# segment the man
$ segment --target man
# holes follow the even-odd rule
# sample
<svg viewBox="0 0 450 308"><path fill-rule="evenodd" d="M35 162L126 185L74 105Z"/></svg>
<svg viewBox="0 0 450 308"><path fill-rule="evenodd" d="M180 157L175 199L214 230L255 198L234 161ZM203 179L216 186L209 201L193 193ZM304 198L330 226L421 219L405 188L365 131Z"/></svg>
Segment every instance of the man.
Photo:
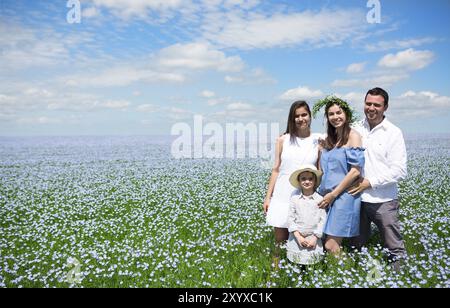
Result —
<svg viewBox="0 0 450 308"><path fill-rule="evenodd" d="M398 182L404 179L407 174L407 157L404 139L401 130L386 119L384 114L388 108L389 100L388 92L380 88L374 88L366 93L364 112L366 117L355 129L361 134L365 153L364 179L348 190L351 195L362 193L361 198L362 199L360 220L360 235L352 239L352 245L359 249L366 244L370 236L371 222L375 223L379 230L385 248L389 250L388 258L392 262L395 270L399 269L399 259L407 254L400 230L399 219Z"/></svg>

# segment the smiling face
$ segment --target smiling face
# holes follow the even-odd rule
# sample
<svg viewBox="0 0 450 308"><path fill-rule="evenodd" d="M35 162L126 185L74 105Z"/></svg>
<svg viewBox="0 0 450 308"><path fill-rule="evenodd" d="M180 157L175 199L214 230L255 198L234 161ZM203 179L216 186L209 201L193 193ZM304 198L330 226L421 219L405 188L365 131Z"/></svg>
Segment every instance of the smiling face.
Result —
<svg viewBox="0 0 450 308"><path fill-rule="evenodd" d="M379 95L372 95L368 94L366 98L365 103L364 111L368 121L371 128L373 128L382 122L384 118L384 113L387 109L383 96Z"/></svg>
<svg viewBox="0 0 450 308"><path fill-rule="evenodd" d="M311 118L310 115L305 107L300 107L296 109L295 114L295 121L297 129L302 129L302 130L311 128L310 127L311 122Z"/></svg>
<svg viewBox="0 0 450 308"><path fill-rule="evenodd" d="M341 127L346 123L347 119L346 115L344 111L341 107L336 104L334 104L328 109L327 113L327 117L329 122L333 127L337 128Z"/></svg>
<svg viewBox="0 0 450 308"><path fill-rule="evenodd" d="M311 172L305 171L306 172L302 172L298 177L298 178L302 191L311 192L313 191L315 187L316 179L315 175Z"/></svg>

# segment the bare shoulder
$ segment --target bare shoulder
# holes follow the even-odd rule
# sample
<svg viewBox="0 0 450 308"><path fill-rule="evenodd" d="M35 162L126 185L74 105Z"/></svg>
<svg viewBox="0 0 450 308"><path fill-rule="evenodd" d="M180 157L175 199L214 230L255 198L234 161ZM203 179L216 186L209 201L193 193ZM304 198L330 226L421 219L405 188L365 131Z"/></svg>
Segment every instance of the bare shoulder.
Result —
<svg viewBox="0 0 450 308"><path fill-rule="evenodd" d="M361 147L362 145L362 138L360 134L360 133L353 129L351 129L349 136L349 141L348 139L349 146L354 147Z"/></svg>
<svg viewBox="0 0 450 308"><path fill-rule="evenodd" d="M353 136L355 138L361 138L361 134L356 130L355 129L351 129L350 131L350 135L348 136L352 137Z"/></svg>
<svg viewBox="0 0 450 308"><path fill-rule="evenodd" d="M277 138L276 143L278 145L282 145L285 140L286 137L287 139L287 134L283 134L285 135L281 135Z"/></svg>

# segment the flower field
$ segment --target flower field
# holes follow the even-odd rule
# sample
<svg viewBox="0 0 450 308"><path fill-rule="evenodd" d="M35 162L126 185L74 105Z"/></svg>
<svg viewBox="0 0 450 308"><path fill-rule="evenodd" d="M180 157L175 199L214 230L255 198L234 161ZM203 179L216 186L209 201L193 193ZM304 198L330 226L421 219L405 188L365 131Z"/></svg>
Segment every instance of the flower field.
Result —
<svg viewBox="0 0 450 308"><path fill-rule="evenodd" d="M272 228L265 226L262 204L270 171L257 159L172 159L169 142L148 137L12 138L1 137L0 142L0 287L300 287L450 287L450 251L448 241L450 237L450 138L407 139L409 177L400 185L402 227L408 255L400 273L395 273L384 263L378 235L374 236L367 250L357 253L349 251L339 260L329 256L322 263L303 271L282 257L277 272L272 265L273 240Z"/></svg>

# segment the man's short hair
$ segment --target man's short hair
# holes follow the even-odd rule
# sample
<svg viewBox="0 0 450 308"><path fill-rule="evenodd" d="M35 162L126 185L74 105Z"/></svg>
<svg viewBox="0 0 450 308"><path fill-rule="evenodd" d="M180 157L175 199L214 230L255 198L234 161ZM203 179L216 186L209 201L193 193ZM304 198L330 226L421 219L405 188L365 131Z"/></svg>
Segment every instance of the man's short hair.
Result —
<svg viewBox="0 0 450 308"><path fill-rule="evenodd" d="M388 106L389 100L389 96L387 92L384 89L377 87L368 91L365 97L365 102L369 94L373 96L382 96L384 99L385 106Z"/></svg>

